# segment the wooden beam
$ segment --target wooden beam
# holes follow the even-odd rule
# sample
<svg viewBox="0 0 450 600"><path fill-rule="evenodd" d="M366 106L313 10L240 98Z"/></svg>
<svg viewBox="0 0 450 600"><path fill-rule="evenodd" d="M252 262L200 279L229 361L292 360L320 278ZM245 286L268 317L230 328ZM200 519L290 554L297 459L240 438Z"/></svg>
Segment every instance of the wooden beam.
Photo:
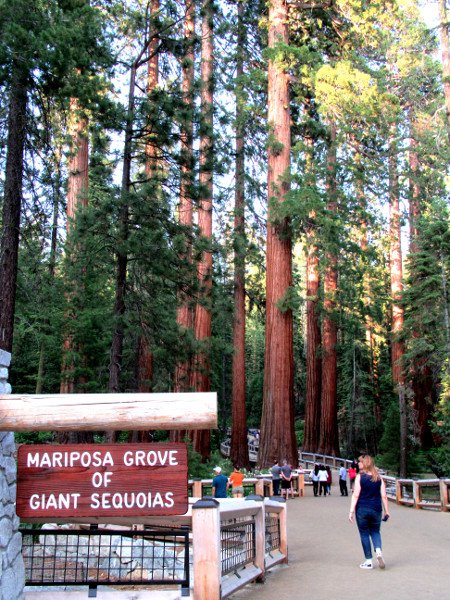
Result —
<svg viewBox="0 0 450 600"><path fill-rule="evenodd" d="M212 392L202 393L180 393L68 394L42 395L0 395L0 431L73 431L154 430L212 429L217 428L217 394Z"/></svg>

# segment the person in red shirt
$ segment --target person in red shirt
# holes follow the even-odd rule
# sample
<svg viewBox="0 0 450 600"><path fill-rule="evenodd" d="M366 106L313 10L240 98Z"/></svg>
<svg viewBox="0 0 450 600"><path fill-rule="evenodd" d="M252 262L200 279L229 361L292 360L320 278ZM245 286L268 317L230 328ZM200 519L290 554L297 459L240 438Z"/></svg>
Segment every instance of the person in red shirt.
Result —
<svg viewBox="0 0 450 600"><path fill-rule="evenodd" d="M240 469L237 465L229 477L228 487L232 486L232 491L233 497L238 498L243 497L244 493L243 483L244 475L240 470Z"/></svg>

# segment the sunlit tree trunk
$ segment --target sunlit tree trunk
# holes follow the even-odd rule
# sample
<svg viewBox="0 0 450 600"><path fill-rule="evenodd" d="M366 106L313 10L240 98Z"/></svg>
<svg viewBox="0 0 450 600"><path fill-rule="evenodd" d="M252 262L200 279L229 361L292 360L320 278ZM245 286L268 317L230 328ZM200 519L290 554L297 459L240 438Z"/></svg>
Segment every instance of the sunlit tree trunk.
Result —
<svg viewBox="0 0 450 600"><path fill-rule="evenodd" d="M418 434L422 448L427 449L433 445L433 437L429 423L432 417L434 389L432 373L426 356L414 356L412 361L409 375L413 394L413 407L415 412ZM409 195L409 214L410 236L409 253L413 254L418 251L419 225L421 210L420 164L417 149L417 124L412 116L411 123L411 145L409 155L410 176ZM417 330L412 332L413 337L421 337L421 332ZM410 276L415 277L412 269Z"/></svg>
<svg viewBox="0 0 450 600"><path fill-rule="evenodd" d="M192 246L191 237L193 221L193 205L192 194L194 159L193 150L194 68L195 5L193 1L187 0L184 30L184 39L186 47L186 52L183 58L182 71L182 88L184 107L186 115L181 124L181 169L180 196L178 210L178 222L186 228L186 233L184 237L184 251L182 257L188 264L192 264ZM181 332L187 332L193 329L193 314L189 303L190 295L183 290L179 290L178 297L179 305L177 309L177 321ZM176 366L174 381L174 392L181 392L189 390L190 362L187 356L183 360L179 361Z"/></svg>
<svg viewBox="0 0 450 600"><path fill-rule="evenodd" d="M279 458L288 460L295 467L298 463L298 457L294 426L293 387L293 322L289 296L292 284L292 262L290 221L277 215L277 209L284 201L289 190L291 137L288 77L281 60L281 48L278 57L270 56L268 68L268 121L271 139L268 151L268 211L266 261L266 325L263 403L259 456L259 465L266 468ZM269 5L269 48L276 49L278 45L288 45L287 4L282 0L272 0Z"/></svg>
<svg viewBox="0 0 450 600"><path fill-rule="evenodd" d="M233 331L233 345L234 349L232 374L233 378L232 397L232 415L231 458L233 465L246 468L250 467L248 450L246 404L245 338L245 262L246 246L245 223L245 170L243 105L241 79L244 73L243 64L243 53L246 39L243 18L243 3L238 1L238 25L236 79L237 80L236 109L236 173L235 196L234 237L234 308Z"/></svg>
<svg viewBox="0 0 450 600"><path fill-rule="evenodd" d="M181 257L190 268L192 264L193 206L194 165L193 134L194 102L195 52L194 48L196 15L195 10L195 1L187 0L185 7L184 36L185 52L182 59L182 90L184 107L182 119L180 123L180 142L181 146L180 155L181 164L180 173L180 193L178 209L178 221L185 229ZM175 368L173 392L184 392L189 391L191 383L191 346L190 335L193 331L193 310L191 305L192 295L192 282L189 280L178 289L178 304L176 317L180 332L180 347L182 356L178 361ZM171 441L182 441L189 432L174 430L169 433Z"/></svg>
<svg viewBox="0 0 450 600"><path fill-rule="evenodd" d="M68 162L68 174L67 207L66 211L67 223L66 227L69 243L73 242L71 235L74 221L80 209L87 206L88 200L89 172L88 174L89 160L88 120L82 112L77 98L72 98L70 102L70 138L71 142L70 155ZM60 393L66 394L75 392L74 365L74 353L80 350L74 346L72 323L76 316L70 306L65 316L65 334L63 344L62 365ZM68 252L76 252L72 244L72 248L68 247Z"/></svg>
<svg viewBox="0 0 450 600"><path fill-rule="evenodd" d="M402 305L403 279L401 242L401 220L399 198L397 162L398 152L396 142L395 127L393 127L389 144L389 166L390 230L390 268L392 321L391 334L391 365L393 382L399 397L400 425L400 475L405 478L407 470L407 424L408 420L407 409L407 401L403 368L404 345L400 338L404 322L404 310Z"/></svg>
<svg viewBox="0 0 450 600"><path fill-rule="evenodd" d="M438 0L440 27L440 33L441 49L443 69L443 79L445 103L447 120L448 136L450 143L450 60L449 41L448 24L447 5L446 0Z"/></svg>
<svg viewBox="0 0 450 600"><path fill-rule="evenodd" d="M309 215L309 223L306 233L307 247L306 270L306 336L307 340L306 363L306 378L305 420L303 450L307 452L317 452L319 445L321 410L321 375L322 361L320 352L321 336L318 308L320 279L319 270L319 259L317 243L316 212L312 210ZM312 186L316 184L312 173L313 155L313 141L311 137L306 137L305 142L307 150L306 163L307 176L311 180L304 182Z"/></svg>
<svg viewBox="0 0 450 600"><path fill-rule="evenodd" d="M23 182L23 165L26 130L27 78L20 65L14 63L9 100L8 125L3 207L2 214L2 222L3 234L1 238L0 259L0 348L8 352L12 352L13 338L19 240Z"/></svg>
<svg viewBox="0 0 450 600"><path fill-rule="evenodd" d="M213 9L211 0L204 0L202 7L201 83L201 107L202 119L200 141L200 183L198 215L198 225L200 234L205 240L206 248L202 253L198 266L198 278L200 289L200 297L195 308L194 330L195 338L203 348L195 355L192 373L192 388L197 391L210 391L211 315L212 267L212 254L211 250L212 232L213 165ZM202 455L203 459L208 458L210 451L210 430L194 430L191 435L194 449Z"/></svg>
<svg viewBox="0 0 450 600"><path fill-rule="evenodd" d="M322 328L322 411L320 434L319 453L340 456L338 436L337 409L337 357L336 353L337 335L337 326L333 312L336 306L337 278L337 256L334 250L328 250L325 258L326 262L324 278L324 314ZM336 128L333 122L330 128L331 137L329 145L327 160L327 209L330 219L336 218L337 209L336 170Z"/></svg>

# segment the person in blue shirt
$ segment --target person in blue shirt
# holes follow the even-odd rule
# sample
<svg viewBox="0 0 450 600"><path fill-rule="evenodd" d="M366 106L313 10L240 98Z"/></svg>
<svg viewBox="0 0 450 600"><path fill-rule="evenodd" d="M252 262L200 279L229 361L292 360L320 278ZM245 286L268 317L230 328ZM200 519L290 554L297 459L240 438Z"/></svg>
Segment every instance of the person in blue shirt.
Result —
<svg viewBox="0 0 450 600"><path fill-rule="evenodd" d="M374 464L373 458L368 455L362 455L359 459L359 472L355 480L355 484L350 507L349 519L352 523L355 515L365 559L359 568L366 569L372 569L372 545L375 550L378 566L382 569L386 568L382 552L382 543L380 531L381 520L383 508L385 513L385 520L389 519L389 510L385 484Z"/></svg>
<svg viewBox="0 0 450 600"><path fill-rule="evenodd" d="M227 487L228 479L222 472L222 468L217 466L213 470L215 476L212 481L212 496L216 498L227 498Z"/></svg>

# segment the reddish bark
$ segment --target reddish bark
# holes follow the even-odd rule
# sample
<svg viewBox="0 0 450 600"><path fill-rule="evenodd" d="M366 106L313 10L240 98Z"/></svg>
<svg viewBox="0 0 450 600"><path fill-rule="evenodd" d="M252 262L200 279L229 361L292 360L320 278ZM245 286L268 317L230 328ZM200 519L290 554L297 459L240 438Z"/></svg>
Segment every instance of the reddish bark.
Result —
<svg viewBox="0 0 450 600"><path fill-rule="evenodd" d="M393 382L398 394L400 419L400 476L405 478L407 471L407 431L408 427L407 400L405 390L405 381L403 368L404 344L400 337L403 330L404 318L404 311L402 306L403 278L401 242L401 231L397 163L396 131L393 125L389 146L389 169L390 229L389 233L390 251L391 306L392 310L391 339L391 365Z"/></svg>
<svg viewBox="0 0 450 600"><path fill-rule="evenodd" d="M200 174L199 178L200 188L200 195L198 211L198 225L201 236L210 244L212 237L213 157L213 42L212 19L212 4L210 0L204 0L202 7L202 37L201 60L201 109L203 120L203 124L200 142ZM194 331L195 339L202 344L201 350L195 355L191 378L191 388L197 391L210 391L210 359L211 325L212 258L212 253L209 247L202 252L197 271L197 275L200 286L200 297L195 308ZM210 430L197 430L190 433L194 450L200 453L205 460L210 454Z"/></svg>
<svg viewBox="0 0 450 600"><path fill-rule="evenodd" d="M306 364L306 383L305 418L303 450L309 452L317 452L319 445L321 409L321 374L322 362L320 350L321 340L320 320L318 310L320 280L318 246L317 248L316 211L311 211L309 215L309 223L306 232L307 255L306 262L306 337L307 341ZM312 135L308 134L305 138L305 185L316 186L313 170L314 158L314 147ZM307 112L311 114L311 106L308 99L306 105Z"/></svg>
<svg viewBox="0 0 450 600"><path fill-rule="evenodd" d="M233 379L232 396L232 424L231 447L230 455L233 465L246 468L250 466L248 449L247 428L246 403L245 339L245 241L245 168L243 119L241 100L237 94L236 113L237 128L236 135L236 171L234 233L235 238L234 251L234 304L233 343L234 349L232 375ZM243 22L243 2L238 2L238 18L237 61L236 76L238 83L243 74L243 57L242 53L245 46L245 30Z"/></svg>
<svg viewBox="0 0 450 600"><path fill-rule="evenodd" d="M404 377L402 365L402 361L404 353L404 343L398 338L403 330L404 316L404 311L402 306L403 278L402 260L401 239L401 218L399 202L397 165L397 159L395 143L391 141L390 145L389 160L389 173L390 187L389 191L390 199L390 271L391 287L392 309L392 325L391 358L392 374L393 380L395 385L404 384Z"/></svg>
<svg viewBox="0 0 450 600"><path fill-rule="evenodd" d="M443 69L443 78L444 94L446 111L448 132L449 141L450 143L450 58L449 43L448 20L446 4L446 0L438 0L439 11L440 29L441 50Z"/></svg>
<svg viewBox="0 0 450 600"><path fill-rule="evenodd" d="M337 279L337 257L334 252L328 251L326 257L326 265L324 277L324 315L322 327L322 412L320 432L319 453L340 456L338 436L337 409L337 358L336 354L337 328L333 313L336 305ZM331 139L327 159L327 209L332 219L337 210L336 187L336 132L335 125L331 124Z"/></svg>
<svg viewBox="0 0 450 600"><path fill-rule="evenodd" d="M321 379L322 359L320 353L321 335L318 311L318 297L320 280L319 275L319 258L317 252L317 247L314 242L315 233L311 227L307 232L308 253L306 267L306 291L307 299L306 303L307 329L307 380L305 410L305 421L303 450L307 452L317 452L319 447L321 410Z"/></svg>
<svg viewBox="0 0 450 600"><path fill-rule="evenodd" d="M259 456L259 465L265 467L269 466L279 459L285 459L295 467L299 462L294 427L293 388L293 330L292 311L289 306L280 307L292 285L292 261L290 224L288 219L277 217L277 206L283 203L289 190L290 158L291 145L288 76L278 60L271 58L268 64L268 121L273 139L268 151L268 213L266 259L266 329L263 404ZM287 6L283 0L271 0L269 7L269 48L288 43Z"/></svg>
<svg viewBox="0 0 450 600"><path fill-rule="evenodd" d="M183 62L182 90L184 102L188 116L181 124L181 169L180 196L178 214L179 223L185 227L188 231L185 237L185 247L182 257L190 265L192 261L192 246L189 234L192 230L193 220L193 206L191 189L192 183L193 149L193 127L192 114L194 106L194 96L193 92L194 78L194 63L195 59L193 41L195 34L195 5L191 0L187 0L186 9L186 15L184 27L184 37L187 49ZM191 330L193 326L193 317L192 310L189 304L189 297L181 289L178 294L179 304L177 311L177 322L182 332ZM189 388L190 370L190 364L188 360L177 362L175 371L174 384L174 392L186 392ZM182 439L179 432L174 432L175 438Z"/></svg>
<svg viewBox="0 0 450 600"><path fill-rule="evenodd" d="M78 98L70 98L70 112L71 124L70 128L71 146L71 152L68 162L68 176L67 207L66 211L67 221L66 230L69 237L76 217L80 207L86 207L88 203L88 196L89 176L88 172L89 162L88 120L80 111ZM71 321L77 317L69 310L66 314L66 332L63 344L60 393L74 393L75 387L73 353L81 349L74 347Z"/></svg>
<svg viewBox="0 0 450 600"><path fill-rule="evenodd" d="M413 392L413 406L416 417L416 426L422 448L429 449L433 444L433 436L429 424L435 404L433 383L431 370L427 364L427 357L417 356L413 359L409 375ZM409 157L411 175L410 180L409 220L410 226L410 243L409 250L411 254L418 252L419 222L421 211L421 192L419 180L420 164L417 149L417 141L415 137L417 133L416 123L411 123L411 146ZM419 331L413 331L413 338L421 335Z"/></svg>

